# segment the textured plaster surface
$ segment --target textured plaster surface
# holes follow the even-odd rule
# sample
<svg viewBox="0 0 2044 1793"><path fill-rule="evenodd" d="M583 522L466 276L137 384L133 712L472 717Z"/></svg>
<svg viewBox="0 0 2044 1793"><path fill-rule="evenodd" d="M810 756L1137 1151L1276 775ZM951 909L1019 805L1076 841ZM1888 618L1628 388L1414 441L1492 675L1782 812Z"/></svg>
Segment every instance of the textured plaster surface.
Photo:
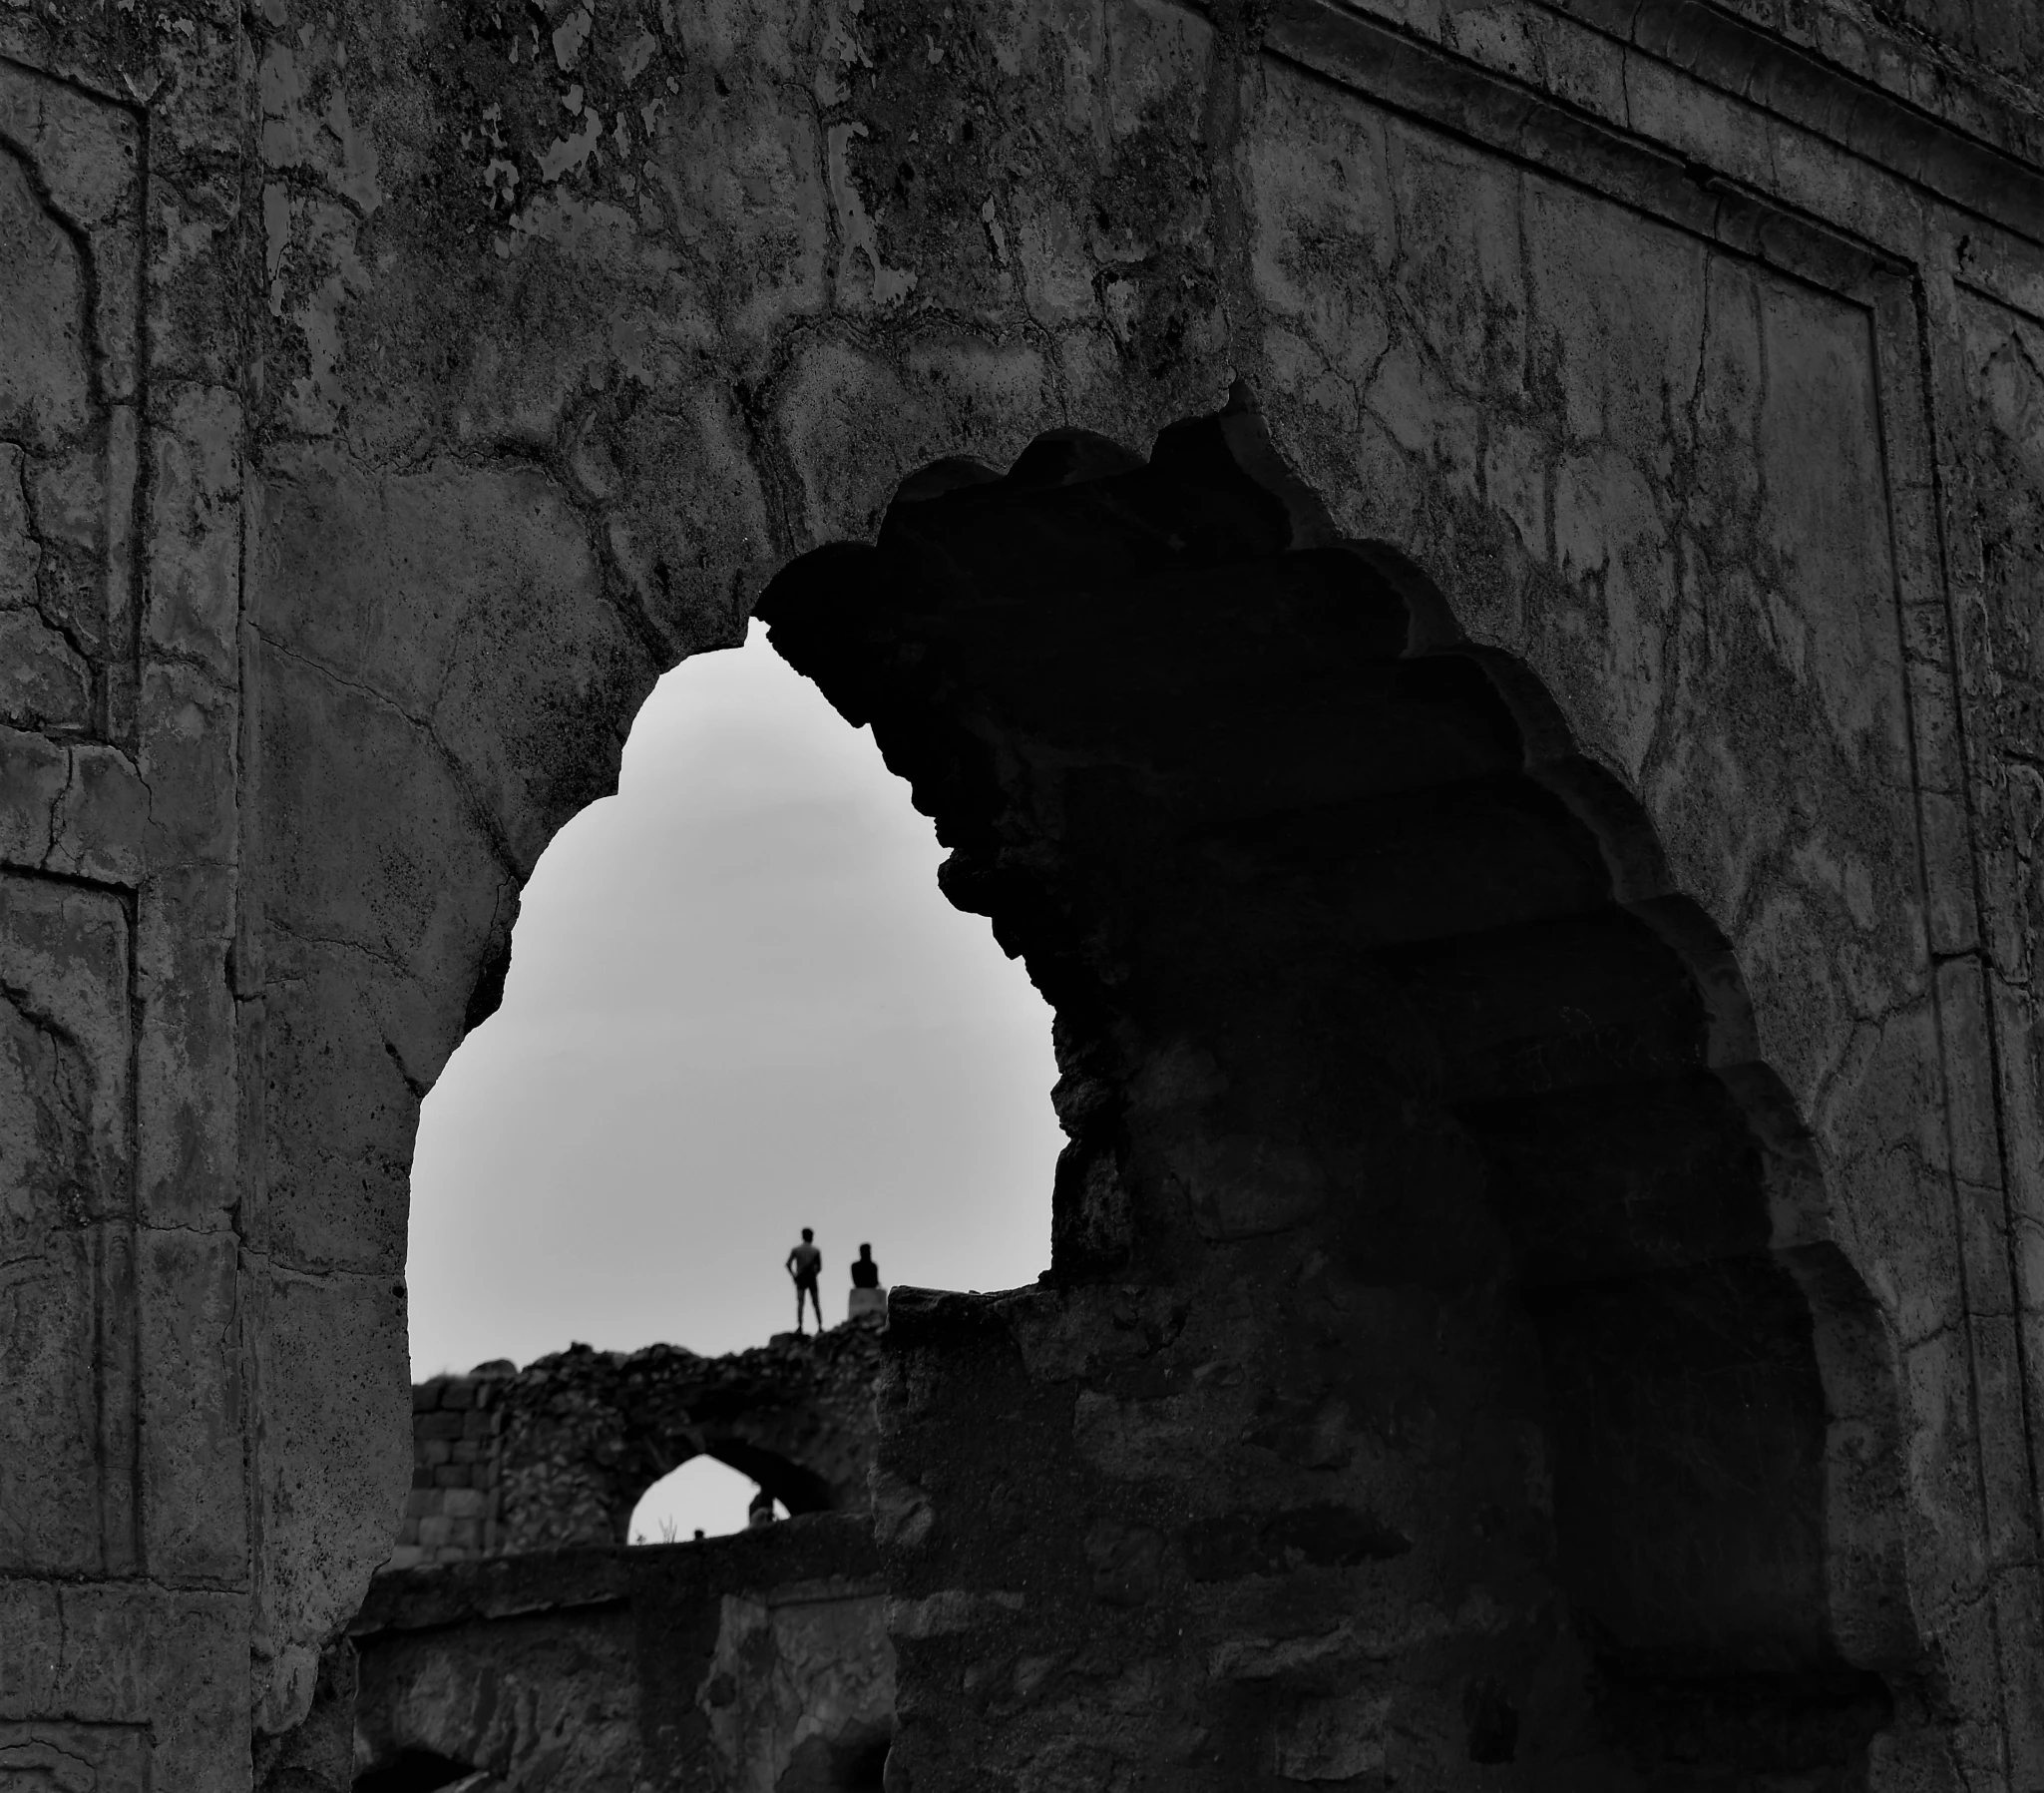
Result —
<svg viewBox="0 0 2044 1793"><path fill-rule="evenodd" d="M1798 1168L1770 1198L1782 1245L1834 1248L1871 1299L1899 1403L1908 1601L1945 1768L1874 1754L1888 1785L2033 1786L2044 1768L2035 1570L2044 1205L2031 947L2043 260L2034 8L1592 5L1181 8L1150 0L953 5L379 5L333 14L270 0L256 8L20 6L0 14L0 1753L67 1749L124 1785L146 1725L152 1785L245 1785L251 1727L286 1730L311 1704L318 1657L386 1554L406 1472L402 1272L406 1167L420 1097L500 987L519 885L552 832L610 784L636 701L679 656L731 642L768 578L810 548L872 538L903 479L950 457L1002 471L1045 430L1084 427L1140 456L1170 422L1254 404L1257 471L1290 502L1300 540L1388 543L1442 597L1437 636L1509 655L1551 702L1554 729L1638 804L1675 890L1727 943L1751 1018L1717 1063L1782 1091ZM1291 1781L1381 1774L1379 1708L1336 1685L1272 1729L1259 1771ZM1092 1681L1132 1761L1182 1692L1127 1661ZM969 1638L1017 1587L932 1591L899 1624ZM1095 1545L1103 1587L1146 1572L1141 1527L1107 1503ZM1111 1296L1068 1294L1075 1379L1112 1334ZM1075 1754L1030 1784L1113 1785L1113 1764ZM1111 1427L1088 1384L1086 1449L1153 1448ZM901 1527L966 1526L908 1492ZM1229 1664L1280 1647L1246 1614ZM951 1385L909 1360L904 1398Z"/></svg>

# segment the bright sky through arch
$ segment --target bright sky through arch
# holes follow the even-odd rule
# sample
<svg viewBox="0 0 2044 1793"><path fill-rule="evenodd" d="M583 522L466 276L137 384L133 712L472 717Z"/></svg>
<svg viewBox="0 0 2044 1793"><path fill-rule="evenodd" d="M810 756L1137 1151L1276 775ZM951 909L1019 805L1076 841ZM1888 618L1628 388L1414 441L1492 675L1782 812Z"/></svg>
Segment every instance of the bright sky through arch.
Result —
<svg viewBox="0 0 2044 1793"><path fill-rule="evenodd" d="M629 734L618 795L586 810L550 845L525 893L502 1010L467 1039L426 1101L414 1163L408 1278L415 1377L503 1356L521 1363L579 1340L612 1350L667 1340L707 1354L742 1349L792 1325L793 1299L781 1262L805 1224L824 1251L825 1319L842 1320L850 1259L870 1239L887 1281L988 1290L1028 1282L1046 1265L1051 1169L1060 1138L1050 1107L1050 1015L1019 964L1004 959L985 919L953 910L935 885L941 848L866 730L854 731L754 629L744 649L693 657L659 682Z"/></svg>

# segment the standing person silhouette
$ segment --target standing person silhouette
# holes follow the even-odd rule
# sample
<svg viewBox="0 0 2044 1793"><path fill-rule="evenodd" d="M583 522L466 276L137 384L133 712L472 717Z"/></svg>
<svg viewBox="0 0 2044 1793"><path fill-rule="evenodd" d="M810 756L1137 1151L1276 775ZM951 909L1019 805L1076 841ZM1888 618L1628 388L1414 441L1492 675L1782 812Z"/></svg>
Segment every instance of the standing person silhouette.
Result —
<svg viewBox="0 0 2044 1793"><path fill-rule="evenodd" d="M801 1233L801 1241L789 1251L785 1265L795 1284L798 1336L803 1333L803 1304L805 1293L815 1314L817 1333L821 1333L823 1326L820 1305L819 1282L822 1259L820 1251L813 1243L813 1229L804 1226Z"/></svg>

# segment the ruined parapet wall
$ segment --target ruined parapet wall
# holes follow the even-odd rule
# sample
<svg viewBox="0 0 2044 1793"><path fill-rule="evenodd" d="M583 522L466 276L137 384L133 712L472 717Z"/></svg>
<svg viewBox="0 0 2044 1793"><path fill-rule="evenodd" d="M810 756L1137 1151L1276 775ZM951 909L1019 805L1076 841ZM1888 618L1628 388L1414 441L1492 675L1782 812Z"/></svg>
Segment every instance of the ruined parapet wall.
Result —
<svg viewBox="0 0 2044 1793"><path fill-rule="evenodd" d="M877 1434L872 1395L880 1361L880 1334L868 1325L846 1325L809 1340L788 1333L753 1351L710 1359L663 1344L626 1355L577 1346L514 1372L508 1365L416 1384L413 1390L413 1476L390 1569L565 1546L625 1542L630 1513L647 1486L694 1456L705 1453L752 1477L793 1513L863 1509Z"/></svg>
<svg viewBox="0 0 2044 1793"><path fill-rule="evenodd" d="M880 1361L880 1336L870 1327L845 1325L811 1338L783 1335L765 1347L709 1359L663 1344L628 1355L576 1348L527 1366L502 1393L501 1513L497 1549L515 1553L572 1544L624 1543L631 1511L647 1487L691 1457L705 1453L749 1476L795 1514L864 1508L877 1433L872 1395Z"/></svg>

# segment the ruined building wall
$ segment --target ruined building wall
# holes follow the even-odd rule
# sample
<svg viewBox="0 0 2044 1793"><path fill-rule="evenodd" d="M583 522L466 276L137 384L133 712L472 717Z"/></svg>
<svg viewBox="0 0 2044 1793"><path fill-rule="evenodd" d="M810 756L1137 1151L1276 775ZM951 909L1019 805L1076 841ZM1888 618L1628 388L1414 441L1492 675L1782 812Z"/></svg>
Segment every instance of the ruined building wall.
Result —
<svg viewBox="0 0 2044 1793"><path fill-rule="evenodd" d="M886 1598L868 1527L842 1517L816 1516L695 1545L574 1548L380 1575L350 1632L359 1655L354 1771L395 1786L426 1768L442 1785L481 1770L503 1787L567 1793L647 1784L729 1793L876 1793L892 1727L893 1660L885 1629Z"/></svg>
<svg viewBox="0 0 2044 1793"><path fill-rule="evenodd" d="M481 1770L506 1788L595 1789L652 1782L726 1791L877 1788L893 1732L894 1660L868 1503L877 1421L872 1392L880 1356L875 1329L853 1324L810 1339L785 1334L764 1348L713 1359L661 1344L627 1355L576 1346L517 1370L507 1362L413 1387L413 1483L396 1546L323 1672L331 1688L261 1784L290 1786L294 1768L323 1786L448 1784ZM792 1509L788 1521L724 1539L625 1546L630 1512L646 1488L678 1463L707 1451L757 1475Z"/></svg>
<svg viewBox="0 0 2044 1793"><path fill-rule="evenodd" d="M317 1661L386 1556L405 1492L404 1200L418 1100L500 988L519 886L552 833L611 784L629 715L661 669L737 635L770 579L816 548L875 541L899 488L934 505L1060 430L1029 472L1045 490L1124 476L1164 438L1168 479L1225 494L1273 612L1314 646L1351 603L1381 634L1342 651L1372 702L1431 655L1480 672L1454 713L1611 939L1646 929L1671 1024L1636 1049L1726 1122L1726 1224L1674 1270L1766 1290L1797 1500L1780 1536L1800 1591L1737 1659L1792 1634L1819 1759L1865 1754L1877 1785L2031 1787L2044 1771L2036 1585L2040 1122L2032 988L2044 183L2037 147L2034 8L1320 4L617 5L263 5L254 9L47 4L0 13L0 848L5 1199L0 1199L0 1761L100 1785L231 1786L312 1701ZM1500 1398L1524 1441L1561 1436L1553 1391L1494 1367L1548 1360L1589 1256L1538 1265L1496 1212L1506 1128L1472 1109L1488 980L1393 1030L1407 1061L1367 1067L1373 1115L1405 1078L1431 1167L1294 1114L1297 1152L1258 1155L1280 1100L1238 1070L1289 988L1236 983L1232 1015L1193 1002L1193 945L1234 965L1218 865L1356 970L1384 939L1335 941L1264 833L1160 892L1115 857L1148 810L1058 783L1060 731L1189 827L1227 782L1178 782L1189 746L1031 707L1076 666L1138 674L1137 629L1007 689L968 641L948 692L911 668L981 598L930 581L939 527L906 536L920 595L814 661L969 847L954 883L1058 990L1072 1135L1053 1286L1019 1303L933 1302L895 1333L887 1533L914 1784L1244 1785L1382 1773L1407 1731L1461 1777L1506 1774L1503 1713L1541 1709L1485 1615L1617 1609L1507 1459L1442 1484L1479 1542L1429 1532L1414 1453ZM1329 1404L1394 1297L1427 1314L1477 1260L1485 1332L1431 1406ZM1427 1227L1341 1243L1342 1189L1419 1190L1432 1174L1467 1207L1469 1252L1423 1271ZM1453 1643L1378 1685L1354 1618L1400 1573L1399 1637ZM1174 525L1141 551L1182 580L1198 556ZM1022 648L1072 640L1040 592ZM1637 1703L1705 1698L1679 1662ZM1228 409L1218 449L1163 433ZM1343 733L1348 770L1397 758Z"/></svg>
<svg viewBox="0 0 2044 1793"><path fill-rule="evenodd" d="M414 1385L412 1483L389 1569L578 1545L626 1544L631 1513L647 1488L693 1457L706 1454L753 1478L792 1514L865 1510L878 1428L872 1393L879 1366L878 1334L866 1325L847 1325L808 1339L787 1335L764 1347L712 1359L662 1344L631 1353L602 1353L580 1345L515 1370L509 1364Z"/></svg>
<svg viewBox="0 0 2044 1793"><path fill-rule="evenodd" d="M412 1476L394 1551L384 1568L401 1569L432 1563L462 1561L497 1553L501 1529L502 1436L501 1397L505 1378L492 1375L436 1377L412 1388Z"/></svg>

